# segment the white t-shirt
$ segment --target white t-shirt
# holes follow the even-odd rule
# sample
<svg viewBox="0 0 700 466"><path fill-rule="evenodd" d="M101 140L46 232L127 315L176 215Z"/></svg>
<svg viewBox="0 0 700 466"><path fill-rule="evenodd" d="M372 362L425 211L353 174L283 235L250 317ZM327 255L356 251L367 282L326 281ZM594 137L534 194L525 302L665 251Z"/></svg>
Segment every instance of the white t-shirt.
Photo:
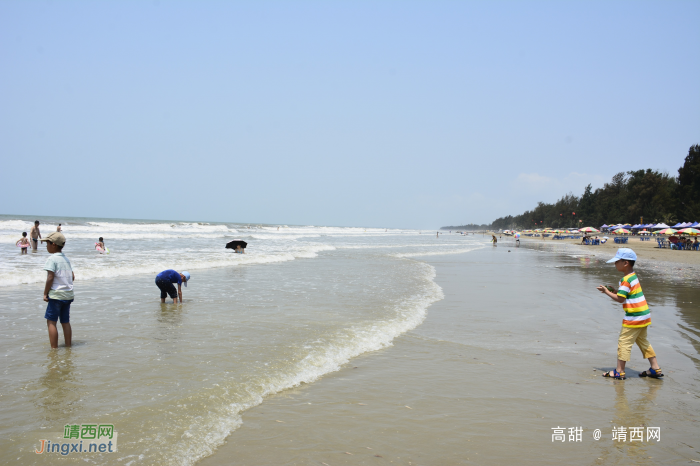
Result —
<svg viewBox="0 0 700 466"><path fill-rule="evenodd" d="M66 300L74 300L73 283L73 274L72 267L68 259L62 252L58 252L51 255L45 263L44 270L54 272L54 280L49 295L49 299Z"/></svg>

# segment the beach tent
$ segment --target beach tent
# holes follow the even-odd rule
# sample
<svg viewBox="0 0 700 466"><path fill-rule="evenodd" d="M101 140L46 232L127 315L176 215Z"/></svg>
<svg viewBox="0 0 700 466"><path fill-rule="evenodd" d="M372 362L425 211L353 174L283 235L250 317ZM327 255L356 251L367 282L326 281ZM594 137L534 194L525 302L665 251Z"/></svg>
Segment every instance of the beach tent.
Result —
<svg viewBox="0 0 700 466"><path fill-rule="evenodd" d="M609 228L609 226L605 224L600 227L601 228Z"/></svg>
<svg viewBox="0 0 700 466"><path fill-rule="evenodd" d="M667 229L671 228L669 226L664 223L660 223L655 225L654 224L651 228Z"/></svg>

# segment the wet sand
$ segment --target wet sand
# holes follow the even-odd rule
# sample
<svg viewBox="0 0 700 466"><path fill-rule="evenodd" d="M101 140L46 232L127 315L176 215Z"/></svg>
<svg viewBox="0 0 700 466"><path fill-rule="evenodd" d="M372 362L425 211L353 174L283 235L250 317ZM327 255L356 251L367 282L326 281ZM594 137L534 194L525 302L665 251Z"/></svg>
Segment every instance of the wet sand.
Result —
<svg viewBox="0 0 700 466"><path fill-rule="evenodd" d="M211 456L198 463L203 466L268 464L285 465L318 464L327 466L377 464L426 465L479 464L689 464L690 460L700 460L698 436L699 410L700 293L692 283L672 284L661 274L647 273L643 282L653 310L650 338L667 377L663 380L640 379L637 375L649 365L634 348L626 382L603 379L601 373L613 367L621 316L618 306L595 293L595 284L613 281L618 274L599 260L561 255L530 248L491 247L465 254L426 258L437 270L436 282L444 289L445 299L431 306L424 324L396 339L393 347L364 355L312 385L303 385L266 399L263 404L243 413L243 425ZM611 439L612 426L660 426L661 441L620 443ZM552 442L552 427L583 427L582 442ZM601 429L603 438L594 441L593 429Z"/></svg>

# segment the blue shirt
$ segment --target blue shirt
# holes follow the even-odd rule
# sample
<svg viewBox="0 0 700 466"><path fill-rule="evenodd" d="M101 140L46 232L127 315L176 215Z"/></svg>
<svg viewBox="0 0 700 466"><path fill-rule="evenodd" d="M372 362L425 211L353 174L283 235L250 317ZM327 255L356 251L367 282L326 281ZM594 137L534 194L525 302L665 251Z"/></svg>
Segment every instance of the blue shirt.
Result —
<svg viewBox="0 0 700 466"><path fill-rule="evenodd" d="M182 284L182 279L179 273L174 270L170 269L162 272L157 275L156 280L162 280L166 281L170 283L175 283Z"/></svg>

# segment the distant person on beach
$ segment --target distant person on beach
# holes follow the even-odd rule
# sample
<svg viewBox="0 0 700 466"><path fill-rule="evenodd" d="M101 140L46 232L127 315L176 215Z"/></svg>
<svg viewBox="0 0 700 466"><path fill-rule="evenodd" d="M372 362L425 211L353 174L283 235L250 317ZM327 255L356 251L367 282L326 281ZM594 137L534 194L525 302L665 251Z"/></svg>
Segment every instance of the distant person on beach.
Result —
<svg viewBox="0 0 700 466"><path fill-rule="evenodd" d="M106 250L103 237L99 237L98 241L95 246L96 250L98 248L101 248L103 252L104 251Z"/></svg>
<svg viewBox="0 0 700 466"><path fill-rule="evenodd" d="M495 235L492 235L492 242L495 247L497 243L497 239Z"/></svg>
<svg viewBox="0 0 700 466"><path fill-rule="evenodd" d="M234 250L235 253L244 254L245 254L245 248L238 244Z"/></svg>
<svg viewBox="0 0 700 466"><path fill-rule="evenodd" d="M182 294L181 285L184 284L186 288L191 275L186 271L179 273L172 269L171 268L160 273L156 277L155 282L161 293L161 303L165 303L166 296L169 295L173 300L174 304L178 302L178 297L181 304L182 302ZM176 290L174 286L175 282L178 285Z"/></svg>
<svg viewBox="0 0 700 466"><path fill-rule="evenodd" d="M56 229L57 232L61 232L62 230L60 222L57 227L57 231Z"/></svg>
<svg viewBox="0 0 700 466"><path fill-rule="evenodd" d="M41 240L41 235L39 227L40 223L38 220L36 220L33 227L31 228L30 233L31 241L33 252L37 252L38 244L40 238Z"/></svg>
<svg viewBox="0 0 700 466"><path fill-rule="evenodd" d="M16 244L21 250L21 254L27 254L28 247L30 246L30 243L27 237L27 232L23 232L22 234L22 238L16 242Z"/></svg>
<svg viewBox="0 0 700 466"><path fill-rule="evenodd" d="M611 291L604 285L596 287L600 292L605 294L615 301L622 304L625 315L618 341L617 362L617 368L606 373L602 376L624 380L626 362L630 360L632 344L636 343L642 352L644 358L648 359L651 367L639 375L645 377L659 378L664 376L657 362L656 354L647 338L647 327L651 324L650 311L643 293L637 276L633 269L637 257L633 250L628 248L619 248L615 257L606 263L615 263L616 269L624 275L618 286L617 294Z"/></svg>
<svg viewBox="0 0 700 466"><path fill-rule="evenodd" d="M44 290L43 300L48 303L45 315L47 322L50 344L52 349L58 348L58 332L56 324L60 319L66 347L71 347L72 341L72 329L70 323L70 306L74 299L73 283L75 278L71 263L62 251L66 241L65 236L59 232L54 232L41 241L46 243L47 251L51 254L43 267L47 272L47 278Z"/></svg>

